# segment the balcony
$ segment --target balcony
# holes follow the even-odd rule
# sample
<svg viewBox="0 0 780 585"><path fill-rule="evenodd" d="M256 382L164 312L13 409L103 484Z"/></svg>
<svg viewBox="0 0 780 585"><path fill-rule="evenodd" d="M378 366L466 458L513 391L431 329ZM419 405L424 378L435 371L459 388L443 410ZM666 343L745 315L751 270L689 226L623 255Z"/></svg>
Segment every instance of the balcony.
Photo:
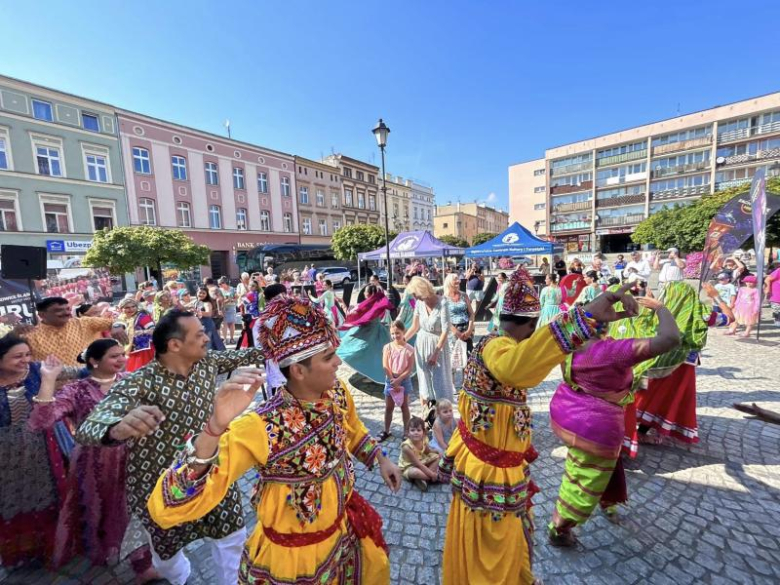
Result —
<svg viewBox="0 0 780 585"><path fill-rule="evenodd" d="M732 142L743 140L755 136L780 133L780 121L772 123L729 131L718 134L718 144L722 144Z"/></svg>
<svg viewBox="0 0 780 585"><path fill-rule="evenodd" d="M639 194L637 195L629 195L599 199L597 195L596 208L617 207L621 207L629 205L644 204L646 200L646 194Z"/></svg>
<svg viewBox="0 0 780 585"><path fill-rule="evenodd" d="M642 222L645 218L644 214L627 214L620 216L613 216L600 218L597 225L601 227L634 225Z"/></svg>
<svg viewBox="0 0 780 585"><path fill-rule="evenodd" d="M579 222L556 223L551 224L551 232L577 231L590 231L592 226L590 221L577 221Z"/></svg>
<svg viewBox="0 0 780 585"><path fill-rule="evenodd" d="M551 186L550 191L551 195L556 195L565 194L589 190L593 188L593 180L585 181L578 185L561 185Z"/></svg>
<svg viewBox="0 0 780 585"><path fill-rule="evenodd" d="M674 152L696 148L710 145L712 142L712 135L707 136L684 141L671 143L657 146L652 149L653 156L657 156Z"/></svg>
<svg viewBox="0 0 780 585"><path fill-rule="evenodd" d="M705 170L709 168L709 160L700 162L674 166L672 167L661 167L652 170L652 178L658 178Z"/></svg>
<svg viewBox="0 0 780 585"><path fill-rule="evenodd" d="M733 187L750 184L752 181L752 177L747 178L735 179L727 181L715 182L715 191L720 191L728 189Z"/></svg>
<svg viewBox="0 0 780 585"><path fill-rule="evenodd" d="M726 157L721 166L743 164L755 161L770 159L780 158L780 147L767 150L759 151L754 154L743 154Z"/></svg>
<svg viewBox="0 0 780 585"><path fill-rule="evenodd" d="M573 164L559 167L555 167L551 168L551 176L559 176L563 175L576 173L584 171L592 170L592 161L588 161L586 162Z"/></svg>
<svg viewBox="0 0 780 585"><path fill-rule="evenodd" d="M640 181L645 181L647 177L647 171L643 172L611 177L597 181L597 187L601 188Z"/></svg>
<svg viewBox="0 0 780 585"><path fill-rule="evenodd" d="M588 211L592 209L592 199L588 199L590 200L579 202L566 203L554 205L556 204L551 205L551 210L555 213L569 212L576 211Z"/></svg>
<svg viewBox="0 0 780 585"><path fill-rule="evenodd" d="M655 192L651 193L651 201L664 201L696 196L710 194L710 185L700 185L698 186L684 187Z"/></svg>
<svg viewBox="0 0 780 585"><path fill-rule="evenodd" d="M647 158L647 149L642 149L642 150L630 152L612 156L600 158L597 158L596 163L597 168L604 167Z"/></svg>

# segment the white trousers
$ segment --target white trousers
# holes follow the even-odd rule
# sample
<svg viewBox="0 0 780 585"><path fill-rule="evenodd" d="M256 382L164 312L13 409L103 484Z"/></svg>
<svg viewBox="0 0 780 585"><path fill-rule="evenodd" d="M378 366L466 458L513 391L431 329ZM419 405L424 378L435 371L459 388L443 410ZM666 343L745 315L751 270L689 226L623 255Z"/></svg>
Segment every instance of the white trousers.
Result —
<svg viewBox="0 0 780 585"><path fill-rule="evenodd" d="M245 528L242 528L221 539L204 538L210 547L216 581L217 585L236 585L242 551L247 537ZM191 571L191 565L183 550L179 550L175 555L166 560L162 560L157 554L151 544L151 539L147 533L148 538L152 552L152 561L154 569L158 572L161 577L167 580L173 585L185 585Z"/></svg>

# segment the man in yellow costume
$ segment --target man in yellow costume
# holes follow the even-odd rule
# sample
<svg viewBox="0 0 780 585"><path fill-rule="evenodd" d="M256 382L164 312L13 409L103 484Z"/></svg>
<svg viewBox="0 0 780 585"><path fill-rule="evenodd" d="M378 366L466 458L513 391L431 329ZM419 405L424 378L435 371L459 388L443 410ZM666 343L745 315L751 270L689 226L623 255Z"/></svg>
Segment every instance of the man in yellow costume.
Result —
<svg viewBox="0 0 780 585"><path fill-rule="evenodd" d="M447 526L443 560L443 585L529 585L535 582L532 570L532 539L531 497L538 489L529 478L529 464L538 456L531 443L531 412L526 404L527 390L541 383L555 366L563 362L566 355L595 335L600 324L637 313L636 302L622 289L602 294L586 306L573 308L539 330L535 330L541 307L531 276L521 267L510 278L500 316L501 333L485 336L473 350L464 373L464 382L459 401L460 420L440 467L442 479L451 481L454 493ZM612 305L623 300L625 311L617 314Z"/></svg>
<svg viewBox="0 0 780 585"><path fill-rule="evenodd" d="M204 516L222 500L231 485L251 468L255 468L257 485L253 500L259 522L245 545L237 581L243 584L389 584L390 576L387 549L381 530L382 521L376 511L354 490L353 456L370 468L377 461L385 483L396 492L400 486L399 469L389 461L358 417L350 392L335 376L341 360L335 355L339 338L320 307L304 299L276 297L260 316L260 342L267 357L276 361L288 382L268 401L245 413L261 380L257 371L242 371L225 383L215 397L213 412L203 432L194 440L190 437L174 465L161 476L148 502L149 515L164 529Z"/></svg>

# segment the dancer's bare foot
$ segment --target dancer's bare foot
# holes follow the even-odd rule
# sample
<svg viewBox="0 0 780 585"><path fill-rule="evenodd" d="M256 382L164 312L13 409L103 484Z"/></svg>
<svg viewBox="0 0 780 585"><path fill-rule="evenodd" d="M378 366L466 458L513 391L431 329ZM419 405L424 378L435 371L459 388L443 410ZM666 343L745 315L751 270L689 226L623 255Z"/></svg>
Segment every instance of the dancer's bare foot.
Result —
<svg viewBox="0 0 780 585"><path fill-rule="evenodd" d="M638 441L640 444L653 445L657 446L663 444L663 439L661 436L654 434L652 435L644 433L638 433Z"/></svg>

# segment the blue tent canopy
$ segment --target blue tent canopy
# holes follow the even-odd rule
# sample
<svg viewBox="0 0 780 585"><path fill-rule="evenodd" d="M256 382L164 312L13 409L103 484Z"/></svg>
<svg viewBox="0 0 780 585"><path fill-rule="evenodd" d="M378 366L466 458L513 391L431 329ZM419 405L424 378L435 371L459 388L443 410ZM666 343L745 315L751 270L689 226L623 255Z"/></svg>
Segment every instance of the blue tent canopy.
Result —
<svg viewBox="0 0 780 585"><path fill-rule="evenodd" d="M533 235L525 228L516 221L503 232L492 239L479 245L471 247L465 250L465 256L470 257L489 257L545 254L561 253L563 249L562 245L543 240Z"/></svg>

